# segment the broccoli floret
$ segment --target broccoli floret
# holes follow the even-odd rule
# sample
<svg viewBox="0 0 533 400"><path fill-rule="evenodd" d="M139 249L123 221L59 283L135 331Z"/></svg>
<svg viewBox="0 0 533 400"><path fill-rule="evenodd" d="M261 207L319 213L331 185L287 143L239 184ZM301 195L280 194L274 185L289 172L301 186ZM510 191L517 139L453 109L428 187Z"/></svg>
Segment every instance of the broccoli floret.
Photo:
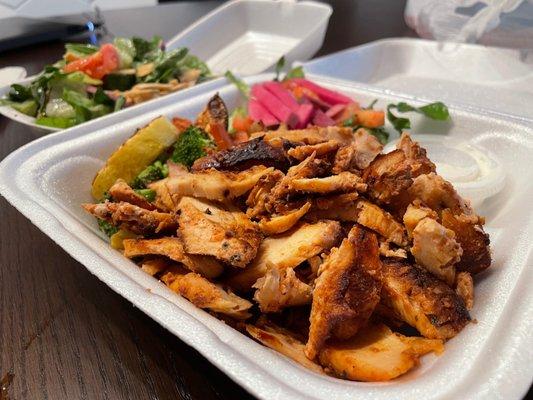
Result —
<svg viewBox="0 0 533 400"><path fill-rule="evenodd" d="M152 202L154 201L156 196L156 192L154 190L150 189L136 189L135 192L144 197L144 198L150 202Z"/></svg>
<svg viewBox="0 0 533 400"><path fill-rule="evenodd" d="M146 168L136 177L132 183L131 187L135 189L145 189L148 184L155 181L162 179L168 176L168 166L160 161L156 161L150 165Z"/></svg>
<svg viewBox="0 0 533 400"><path fill-rule="evenodd" d="M192 166L195 160L206 155L205 148L212 147L215 145L212 139L201 128L193 126L189 126L179 137L174 146L174 150L172 156L169 158L174 162L182 164L188 167Z"/></svg>
<svg viewBox="0 0 533 400"><path fill-rule="evenodd" d="M104 220L98 219L98 226L101 231L106 235L110 237L117 232L118 232L119 229L110 223Z"/></svg>

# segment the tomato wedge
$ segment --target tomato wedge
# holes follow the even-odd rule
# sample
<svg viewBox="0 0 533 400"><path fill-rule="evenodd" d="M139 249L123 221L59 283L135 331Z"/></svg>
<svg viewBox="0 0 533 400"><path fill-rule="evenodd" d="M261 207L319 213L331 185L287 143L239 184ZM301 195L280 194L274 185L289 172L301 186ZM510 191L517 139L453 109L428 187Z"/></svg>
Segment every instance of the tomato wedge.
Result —
<svg viewBox="0 0 533 400"><path fill-rule="evenodd" d="M227 149L232 147L233 143L227 131L223 125L219 123L210 123L208 127L208 131L213 138L217 146L220 150Z"/></svg>
<svg viewBox="0 0 533 400"><path fill-rule="evenodd" d="M106 75L118 69L119 65L119 56L115 47L110 44L103 44L99 51L87 57L73 61L65 65L63 71L67 73L78 71L82 71L91 77L97 79L101 79Z"/></svg>

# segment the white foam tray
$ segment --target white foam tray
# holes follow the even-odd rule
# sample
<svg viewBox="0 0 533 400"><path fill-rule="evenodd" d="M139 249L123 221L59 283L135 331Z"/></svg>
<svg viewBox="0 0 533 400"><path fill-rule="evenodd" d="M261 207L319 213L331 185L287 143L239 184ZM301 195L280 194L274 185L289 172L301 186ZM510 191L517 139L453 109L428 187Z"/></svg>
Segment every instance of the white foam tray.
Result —
<svg viewBox="0 0 533 400"><path fill-rule="evenodd" d="M328 5L310 1L280 0L235 0L227 3L211 12L169 41L166 47L170 49L184 46L195 50L196 55L205 61L214 73L222 74L229 70L240 75L251 75L271 70L280 57L284 55L288 65L297 60L307 60L319 50L323 42L332 8Z"/></svg>
<svg viewBox="0 0 533 400"><path fill-rule="evenodd" d="M425 356L420 367L397 380L386 383L357 383L315 374L250 339L184 300L111 248L98 230L94 219L82 211L80 204L89 201L91 180L106 158L137 129L159 115L193 117L201 110L212 93L204 93L180 102L166 104L157 110L147 109L137 116L98 130L88 124L41 138L17 150L0 163L0 193L37 226L103 282L199 352L239 384L261 399L349 399L362 398L370 400L455 399L518 399L525 394L533 376L533 350L532 343L533 321L533 240L533 221L530 205L533 194L531 160L533 149L533 130L521 124L497 118L490 114L465 111L451 104L452 123L444 124L414 118L412 131L470 139L478 145L491 151L510 173L504 190L483 203L477 211L487 217L487 230L491 236L494 266L476 278L476 303L471 315L479 322L470 324L456 337L448 342L443 356ZM400 99L387 93L313 76L314 81L352 96L365 104L378 97L378 108ZM239 94L233 86L221 86L217 89L230 108L239 104ZM270 79L272 75L261 75L247 79L249 83Z"/></svg>
<svg viewBox="0 0 533 400"><path fill-rule="evenodd" d="M310 1L298 2L291 0L232 0L217 8L166 42L166 47L170 50L184 46L207 63L214 75L222 75L228 70L240 75L251 75L270 70L281 56L285 56L287 66L296 60L306 60L313 56L322 45L332 8L328 5ZM46 132L60 131L61 129L37 125L34 118L19 112L8 106L0 106L0 114L18 122ZM145 104L157 102L162 99L156 99L98 118L108 124L113 124L117 114L124 118L128 115L134 115ZM185 96L193 96L202 90L211 90L212 86L207 82L164 97L178 101ZM6 96L10 89L11 82L0 88L0 98ZM16 83L29 84L36 76L31 76Z"/></svg>
<svg viewBox="0 0 533 400"><path fill-rule="evenodd" d="M441 43L420 39L402 38L380 40L345 50L306 62L303 66L307 72L324 75L340 79L365 83L391 91L440 100L494 111L505 117L510 117L532 124L533 118L533 60L523 60L520 50L497 48L471 44Z"/></svg>

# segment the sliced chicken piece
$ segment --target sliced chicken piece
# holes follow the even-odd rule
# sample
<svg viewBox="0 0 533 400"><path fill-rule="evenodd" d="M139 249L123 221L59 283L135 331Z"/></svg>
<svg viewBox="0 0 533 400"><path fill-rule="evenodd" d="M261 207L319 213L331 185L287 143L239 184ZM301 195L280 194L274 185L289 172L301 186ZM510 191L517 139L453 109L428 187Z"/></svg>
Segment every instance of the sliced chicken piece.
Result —
<svg viewBox="0 0 533 400"><path fill-rule="evenodd" d="M194 173L190 173L167 179L160 181L165 184L175 203L179 202L175 199L185 196L190 196L204 198L223 202L228 199L232 199L243 195L253 188L260 178L274 169L261 166L256 166L238 173L228 172L221 172L214 169L205 170Z"/></svg>
<svg viewBox="0 0 533 400"><path fill-rule="evenodd" d="M271 213L277 213L284 214L287 210L287 199L294 190L292 187L293 181L297 179L310 178L324 175L329 168L329 164L323 160L316 158L316 153L314 153L300 163L290 168L285 176L278 182L275 185L268 196L268 200L265 204L265 208Z"/></svg>
<svg viewBox="0 0 533 400"><path fill-rule="evenodd" d="M390 242L388 241L380 241L379 246L379 251L381 256L386 257L393 257L405 259L407 258L407 253L404 249L400 248L398 248L394 249L390 247Z"/></svg>
<svg viewBox="0 0 533 400"><path fill-rule="evenodd" d="M356 192L347 193L336 195L331 195L319 197L315 198L313 202L313 208L319 210L327 210L332 208L343 207L349 207L358 200L359 194Z"/></svg>
<svg viewBox="0 0 533 400"><path fill-rule="evenodd" d="M166 184L166 179L164 179L159 181L153 182L148 185L148 188L153 190L156 192L156 196L154 204L156 205L158 209L164 210L168 210L172 212L177 211L177 204L174 200L172 195L169 190ZM170 173L171 169L169 166L169 177L171 177ZM188 171L185 173L188 174Z"/></svg>
<svg viewBox="0 0 533 400"><path fill-rule="evenodd" d="M285 175L279 170L274 170L262 176L257 183L252 189L247 197L246 204L248 208L246 212L249 218L255 218L263 214L268 213L267 206L269 202L271 192L273 188Z"/></svg>
<svg viewBox="0 0 533 400"><path fill-rule="evenodd" d="M370 134L367 130L362 128L354 132L354 139L353 143L341 147L336 154L332 170L333 174L338 174L344 171L362 170L370 165L377 155L381 153L383 146L376 137Z"/></svg>
<svg viewBox="0 0 533 400"><path fill-rule="evenodd" d="M262 236L256 225L250 221L246 215L239 211L227 211L210 202L187 197L183 197L178 205L178 211L179 231L182 237L187 253L210 255L233 266L243 268L254 258L261 242Z"/></svg>
<svg viewBox="0 0 533 400"><path fill-rule="evenodd" d="M463 251L460 261L456 265L457 271L466 271L473 274L483 271L491 265L490 240L488 234L484 232L482 225L483 219L475 215L469 215L463 214L455 216L451 210L444 210L441 215L443 226L451 230L455 233L455 239L460 245Z"/></svg>
<svg viewBox="0 0 533 400"><path fill-rule="evenodd" d="M268 265L272 264L282 268L293 268L305 261L328 250L339 242L342 231L340 224L336 221L321 221L314 224L300 223L290 230L280 235L266 238L261 243L256 257L250 265L245 269L229 279L228 284L236 290L243 291L248 291L257 280L266 274L268 269Z"/></svg>
<svg viewBox="0 0 533 400"><path fill-rule="evenodd" d="M434 275L445 282L451 287L455 280L455 264L460 260L462 253L462 249L455 239L455 233L451 230L446 228L432 218L423 218L416 226L412 232L413 244L411 248L411 252L417 263Z"/></svg>
<svg viewBox="0 0 533 400"><path fill-rule="evenodd" d="M88 212L100 219L107 221L120 228L140 235L146 235L163 232L171 232L177 230L177 220L173 214L149 210L124 202L115 203L107 201L103 203L95 204L83 204L82 207Z"/></svg>
<svg viewBox="0 0 533 400"><path fill-rule="evenodd" d="M439 213L446 209L450 209L455 215L464 214L471 215L472 211L468 203L459 196L451 184L435 173L430 173L415 177L412 185L409 189L409 194L412 199L420 201L426 206Z"/></svg>
<svg viewBox="0 0 533 400"><path fill-rule="evenodd" d="M256 165L261 165L274 168L285 171L289 168L290 164L289 159L285 153L283 147L275 146L259 137L239 144L229 149L219 151L196 160L192 167L193 172L212 168L225 171L241 171Z"/></svg>
<svg viewBox="0 0 533 400"><path fill-rule="evenodd" d="M287 331L270 323L257 326L247 324L246 327L247 332L255 339L264 345L280 353L302 365L306 368L318 373L323 373L322 368L317 364L307 358L304 353L304 344L295 338Z"/></svg>
<svg viewBox="0 0 533 400"><path fill-rule="evenodd" d="M342 144L350 144L353 140L353 132L351 128L347 127L339 127L335 126L325 127L318 127L314 126L306 129L296 130L279 129L274 131L259 132L252 134L252 138L262 136L267 142L277 138L282 138L292 142L302 142L306 144L311 145L334 140Z"/></svg>
<svg viewBox="0 0 533 400"><path fill-rule="evenodd" d="M252 303L232 293L228 293L220 286L216 285L200 275L193 272L183 273L184 271L178 268L171 268L160 278L171 290L184 297L199 308L206 309L229 316L236 319L243 320L248 318L252 315L247 311L252 307Z"/></svg>
<svg viewBox="0 0 533 400"><path fill-rule="evenodd" d="M365 200L358 200L357 205L358 213L356 222L378 233L387 240L399 246L403 246L407 244L405 231L402 225L394 219L392 215L379 207Z"/></svg>
<svg viewBox="0 0 533 400"><path fill-rule="evenodd" d="M474 303L474 284L473 279L470 273L466 272L459 272L456 276L456 293L462 298L465 303L467 309L472 310Z"/></svg>
<svg viewBox="0 0 533 400"><path fill-rule="evenodd" d="M118 179L115 183L108 191L111 196L115 202L124 202L129 203L142 208L149 210L157 210L156 206L148 201L145 197L135 192L123 179Z"/></svg>
<svg viewBox="0 0 533 400"><path fill-rule="evenodd" d="M217 92L208 102L206 106L202 112L198 115L197 120L195 124L210 133L210 126L217 125L217 124L223 127L227 130L229 117L226 105Z"/></svg>
<svg viewBox="0 0 533 400"><path fill-rule="evenodd" d="M338 150L340 144L335 140L330 140L328 141L311 145L307 145L297 146L292 148L287 151L287 154L297 160L302 161L314 153L319 157L332 153Z"/></svg>
<svg viewBox="0 0 533 400"><path fill-rule="evenodd" d="M339 248L334 248L319 269L319 275L315 282L310 319L309 337L305 352L308 358L313 360L324 346L328 338L347 339L355 335L367 322L380 299L381 283L381 265L376 234L356 225L349 233L348 238L344 239Z"/></svg>
<svg viewBox="0 0 533 400"><path fill-rule="evenodd" d="M405 132L402 136L397 149L389 153L377 156L363 172L363 179L369 186L369 196L382 205L389 205L396 202L395 208L401 208L399 214L403 215L408 204L403 204L407 201L401 197L406 195L406 191L412 184L414 178L420 175L435 172L435 165L427 158L425 150L421 148L418 144L413 142Z"/></svg>
<svg viewBox="0 0 533 400"><path fill-rule="evenodd" d="M165 258L151 258L143 260L141 264L141 269L145 272L152 276L154 276L162 272L172 265L172 262Z"/></svg>
<svg viewBox="0 0 533 400"><path fill-rule="evenodd" d="M311 202L307 202L301 207L284 215L274 216L270 219L263 218L259 223L259 227L264 234L271 236L277 234L283 233L290 229L308 212L311 207Z"/></svg>
<svg viewBox="0 0 533 400"><path fill-rule="evenodd" d="M311 193L327 194L337 192L350 192L355 191L364 192L366 189L366 184L364 184L359 176L350 172L345 171L338 174L322 178L303 178L293 179L290 183L290 190Z"/></svg>
<svg viewBox="0 0 533 400"><path fill-rule="evenodd" d="M185 267L194 272L197 272L207 277L212 278L218 277L223 271L223 266L213 258L205 256L192 255L185 252L183 243L181 239L174 237L165 237L157 239L127 239L123 241L125 257L132 258L147 255L159 255L167 257L172 260L182 263Z"/></svg>
<svg viewBox="0 0 533 400"><path fill-rule="evenodd" d="M297 278L295 272L292 268L279 268L274 265L269 265L267 273L254 284L253 288L257 289L254 295L254 299L259 305L260 309L263 313L278 312L287 307L304 305L311 303L312 295L312 288L308 285Z"/></svg>
<svg viewBox="0 0 533 400"><path fill-rule="evenodd" d="M412 238L412 233L420 221L426 218L431 218L437 220L438 214L434 211L429 208L422 206L419 201L417 201L409 205L403 217L403 221L409 237Z"/></svg>
<svg viewBox="0 0 533 400"><path fill-rule="evenodd" d="M424 337L432 339L449 339L458 334L470 321L470 316L462 299L446 284L423 269L407 262L396 259L384 259L383 264L383 278L382 299L383 303L393 309L399 318L417 329Z"/></svg>
<svg viewBox="0 0 533 400"><path fill-rule="evenodd" d="M428 174L436 170L434 163L430 161L426 154L426 149L421 148L419 144L411 139L410 135L404 132L401 136L396 148L404 152L411 169L411 173L413 177L423 174Z"/></svg>
<svg viewBox="0 0 533 400"><path fill-rule="evenodd" d="M444 349L442 341L404 336L393 332L384 324L367 326L351 339L347 341L337 341L327 345L320 354L319 358L322 365L334 371L336 375L345 379L370 382L391 380L407 372L419 364L419 358L426 353L433 352L440 354Z"/></svg>
<svg viewBox="0 0 533 400"><path fill-rule="evenodd" d="M311 220L315 220L324 218L350 222L356 222L378 233L386 239L400 246L405 246L407 242L405 231L402 225L389 213L374 204L362 199L356 199L355 201L347 202L339 201L336 207L321 209L317 208L309 212L306 217Z"/></svg>

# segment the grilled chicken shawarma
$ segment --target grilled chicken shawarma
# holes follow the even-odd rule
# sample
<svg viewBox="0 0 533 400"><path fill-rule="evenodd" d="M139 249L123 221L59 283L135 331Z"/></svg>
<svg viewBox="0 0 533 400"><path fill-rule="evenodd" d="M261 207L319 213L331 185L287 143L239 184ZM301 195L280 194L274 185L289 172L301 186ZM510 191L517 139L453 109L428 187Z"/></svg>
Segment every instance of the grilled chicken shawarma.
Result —
<svg viewBox="0 0 533 400"><path fill-rule="evenodd" d="M298 161L302 161L308 157L315 153L316 156L321 157L330 153L337 151L340 145L336 140L328 140L330 141L315 144L313 145L303 145L294 147L288 150L287 154Z"/></svg>
<svg viewBox="0 0 533 400"><path fill-rule="evenodd" d="M474 305L474 274L491 265L489 240L482 227L484 220L458 195L452 185L437 174L425 151L404 132L394 150L382 155L383 147L369 129L336 126L289 130L283 122L278 130L258 132L264 125L275 127L279 121L296 121L296 113L279 112L265 106L278 100L288 106L286 111L298 110L298 118L306 120L310 104L301 104L299 100L327 105L323 97L339 103L311 120L324 124L327 117L341 125L348 118L366 127L383 125L384 111L363 109L345 96L324 89L316 96L303 80L265 83L262 92L266 96L266 104L253 96L252 114L261 115L261 122L255 117L234 116L235 135L228 135L228 111L217 94L210 101L195 123L176 117L172 122L158 119L161 124L140 130L144 133L131 149L124 145L114 165L119 169L99 172L106 179L98 181L92 192L98 200L110 193L110 199L101 204L85 204L84 209L102 220L98 227L109 236L112 247L134 260L149 275L161 280L172 290L230 325L317 373L326 373L346 379L371 381L391 380L415 367L422 355L432 351L441 353L444 341L457 335L470 321L469 309ZM127 184L137 181L156 192L149 202ZM409 324L421 333L418 336L406 337L388 328L400 329ZM185 127L191 129L186 136L179 136Z"/></svg>
<svg viewBox="0 0 533 400"><path fill-rule="evenodd" d="M196 125L201 127L205 130L209 132L210 130L210 126L218 124L226 130L228 129L228 118L229 120L228 112L226 106L224 102L217 93L208 101L208 103L202 112L197 117Z"/></svg>
<svg viewBox="0 0 533 400"><path fill-rule="evenodd" d="M261 137L238 144L230 149L220 151L206 156L196 160L192 167L193 172L212 168L224 171L241 171L256 165L261 165L269 167L273 167L279 170L285 171L290 167L290 162L285 151L282 147L277 146L265 141Z"/></svg>
<svg viewBox="0 0 533 400"><path fill-rule="evenodd" d="M420 356L433 351L438 354L442 352L444 348L441 340L437 340L407 337L393 332L384 324L367 326L353 338L346 341L336 341L326 346L319 356L322 365L329 368L338 376L359 381L388 381L405 373L418 364Z"/></svg>
<svg viewBox="0 0 533 400"><path fill-rule="evenodd" d="M238 173L228 172L221 172L214 169L205 170L193 173L189 173L163 180L157 183L160 185L165 185L173 200L177 204L176 198L184 196L190 196L204 198L221 202L241 196L251 190L261 177L274 170L263 166L257 166Z"/></svg>
<svg viewBox="0 0 533 400"><path fill-rule="evenodd" d="M430 218L436 220L438 219L438 214L434 211L429 208L425 207L420 204L420 201L416 201L416 202L409 205L403 217L403 222L410 238L412 237L412 233L420 221L421 221L425 218Z"/></svg>
<svg viewBox="0 0 533 400"><path fill-rule="evenodd" d="M124 249L124 255L129 258L132 258L147 255L160 255L183 264L188 269L194 272L197 272L209 278L214 278L220 275L223 271L222 265L217 261L210 257L186 254L182 240L176 237L165 237L156 239L127 239L123 241Z"/></svg>
<svg viewBox="0 0 533 400"><path fill-rule="evenodd" d="M470 316L462 299L447 285L442 281L434 277L428 272L407 262L396 259L384 259L383 264L383 275L382 300L384 304L394 310L398 317L417 329L424 337L434 339L449 339L458 334L470 321Z"/></svg>
<svg viewBox="0 0 533 400"><path fill-rule="evenodd" d="M417 143L412 142L408 135L403 134L396 150L389 153L377 156L363 172L363 179L369 186L368 193L372 199L383 205L390 205L394 202L401 202L397 204L393 208L403 208L404 200L400 198L412 184L414 178L420 175L435 172L435 165L427 158L425 150L419 147Z"/></svg>
<svg viewBox="0 0 533 400"><path fill-rule="evenodd" d="M283 233L290 229L308 212L311 207L311 203L307 202L300 208L283 215L277 215L268 220L264 218L258 224L261 231L267 235L271 236L277 234Z"/></svg>
<svg viewBox="0 0 533 400"><path fill-rule="evenodd" d="M483 221L480 217L473 215L455 215L449 210L444 210L441 217L443 226L451 230L455 233L455 239L460 245L463 252L460 260L456 265L457 271L466 271L472 274L480 273L491 265L490 240L488 234L484 232L482 225Z"/></svg>
<svg viewBox="0 0 533 400"><path fill-rule="evenodd" d="M227 211L212 203L189 197L183 197L178 205L179 232L183 240L187 253L210 255L233 266L243 268L255 257L262 238L259 230L255 224L251 222L245 214L239 211Z"/></svg>
<svg viewBox="0 0 533 400"><path fill-rule="evenodd" d="M273 188L285 175L279 170L274 170L267 173L260 178L257 183L252 189L247 197L246 204L248 207L246 214L251 218L255 218L264 215L270 214L270 210L266 208L270 201L270 195Z"/></svg>
<svg viewBox="0 0 533 400"><path fill-rule="evenodd" d="M473 279L470 273L466 272L459 272L456 276L456 293L462 298L465 303L467 309L472 310L474 303L474 284Z"/></svg>
<svg viewBox="0 0 533 400"><path fill-rule="evenodd" d="M333 165L332 172L335 174L345 171L361 170L369 166L369 165L382 150L383 146L378 140L365 129L358 129L354 134L354 141L351 143L341 147L336 154Z"/></svg>
<svg viewBox="0 0 533 400"><path fill-rule="evenodd" d="M109 222L116 226L131 232L142 235L175 231L177 228L177 222L174 215L145 209L125 202L116 203L105 201L104 203L94 204L82 204L84 209L96 217Z"/></svg>
<svg viewBox="0 0 533 400"><path fill-rule="evenodd" d="M359 191L364 192L366 189L366 184L363 183L361 178L357 175L347 171L346 171L339 174L321 178L299 178L293 179L290 183L290 190L293 191L312 193L326 194L338 192L344 192Z"/></svg>
<svg viewBox="0 0 533 400"><path fill-rule="evenodd" d="M297 339L286 330L279 327L271 323L265 323L258 326L250 325L246 325L246 330L252 337L266 346L280 353L313 371L319 373L323 373L322 368L317 364L306 357L304 353L305 345Z"/></svg>
<svg viewBox="0 0 533 400"><path fill-rule="evenodd" d="M296 130L279 129L274 131L258 132L253 134L251 138L262 137L264 140L269 141L279 138L285 139L291 142L299 142L311 145L334 140L341 144L350 144L353 140L353 130L348 127L341 127L332 126L328 127L310 127L306 129Z"/></svg>
<svg viewBox="0 0 533 400"><path fill-rule="evenodd" d="M445 209L450 209L454 214L458 215L464 213L468 215L472 214L472 210L467 202L459 196L451 184L435 173L430 173L417 176L409 190L409 194L412 199L418 201L438 213L442 212Z"/></svg>
<svg viewBox="0 0 533 400"><path fill-rule="evenodd" d="M228 293L221 287L209 281L205 278L193 272L186 272L179 268L171 268L160 278L170 289L184 297L199 308L205 308L209 310L230 316L236 319L243 320L249 318L251 314L247 311L253 306L250 302L232 293Z"/></svg>
<svg viewBox="0 0 533 400"><path fill-rule="evenodd" d="M149 210L157 210L156 206L148 201L145 197L137 193L124 181L124 180L120 179L109 189L109 193L115 202L124 202Z"/></svg>
<svg viewBox="0 0 533 400"><path fill-rule="evenodd" d="M330 337L343 340L354 336L367 322L380 299L381 283L381 262L379 258L378 242L375 234L359 226L355 226L349 233L348 238L344 239L339 248L334 248L319 269L319 275L315 282L311 312L309 337L305 352L309 359L313 360Z"/></svg>
<svg viewBox="0 0 533 400"><path fill-rule="evenodd" d="M400 246L405 246L407 242L405 230L401 224L395 220L393 216L379 207L365 200L354 198L350 199L346 197L342 199L339 195L337 204L333 203L328 209L324 207L326 203L318 198L315 202L316 206L307 216L310 220L319 220L323 218L334 219L349 222L355 222L380 234L383 238Z"/></svg>
<svg viewBox="0 0 533 400"><path fill-rule="evenodd" d="M279 268L293 268L305 261L328 250L332 247L337 244L342 233L340 224L336 221L321 221L314 224L299 223L292 229L280 235L265 238L260 245L256 258L245 269L229 279L227 283L233 288L240 291L248 291L257 280L266 274L269 265L275 265Z"/></svg>
<svg viewBox="0 0 533 400"><path fill-rule="evenodd" d="M455 280L455 269L454 265L460 260L462 253L462 249L455 239L455 233L440 224L432 218L423 218L416 226L412 232L413 244L411 248L411 252L418 264L422 266L427 270L437 277L441 279L451 286Z"/></svg>
<svg viewBox="0 0 533 400"><path fill-rule="evenodd" d="M292 268L278 268L274 265L270 265L266 274L253 285L253 288L257 289L254 296L254 300L258 303L261 311L266 313L271 312L277 312L287 307L303 305L311 303L312 293L312 288L308 285L297 278L295 272Z"/></svg>

